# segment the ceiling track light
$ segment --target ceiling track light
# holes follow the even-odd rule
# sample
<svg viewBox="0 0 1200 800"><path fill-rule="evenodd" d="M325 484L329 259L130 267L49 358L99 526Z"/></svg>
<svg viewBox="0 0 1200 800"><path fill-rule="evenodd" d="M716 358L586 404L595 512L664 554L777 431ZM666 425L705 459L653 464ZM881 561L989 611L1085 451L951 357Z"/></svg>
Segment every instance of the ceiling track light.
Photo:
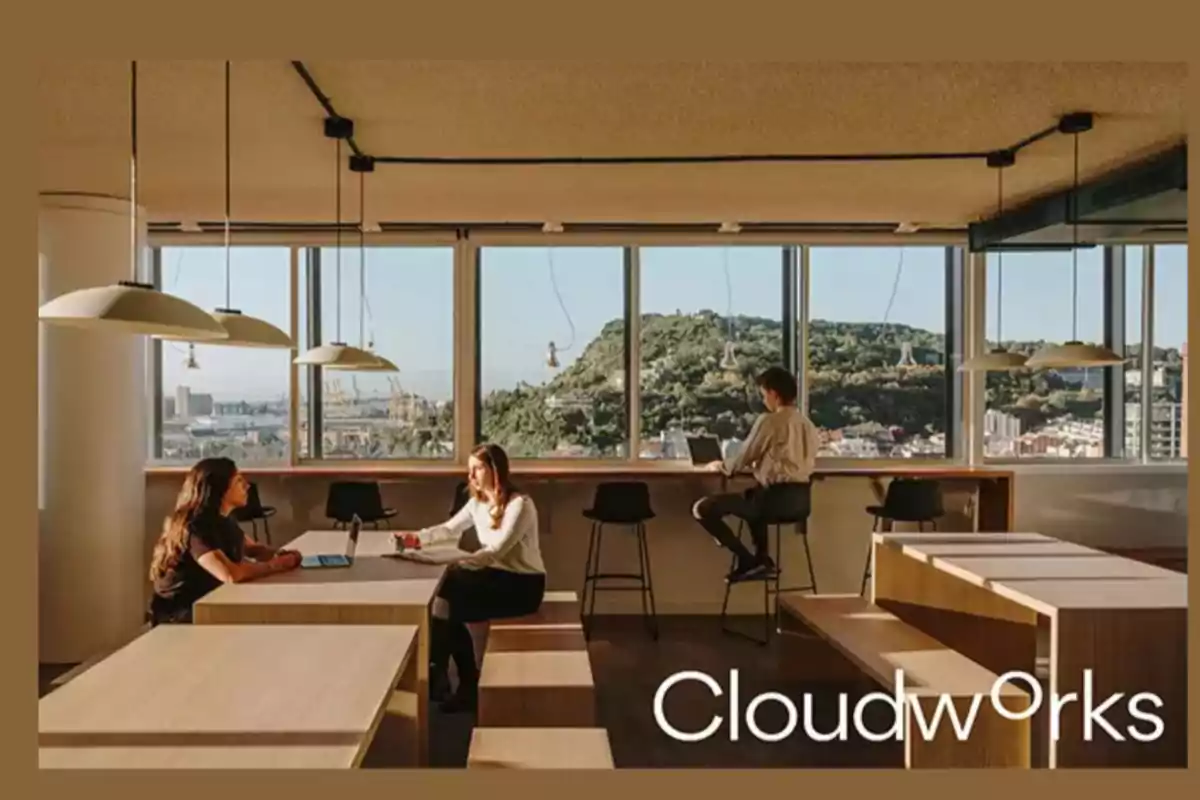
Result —
<svg viewBox="0 0 1200 800"><path fill-rule="evenodd" d="M197 306L178 297L159 291L153 285L138 281L138 192L137 169L138 162L137 117L137 61L131 62L130 101L131 153L130 166L130 280L122 280L113 285L80 289L58 296L39 307L39 321L54 325L96 331L148 336L179 336L201 341L214 341L227 338L228 332L216 319Z"/></svg>

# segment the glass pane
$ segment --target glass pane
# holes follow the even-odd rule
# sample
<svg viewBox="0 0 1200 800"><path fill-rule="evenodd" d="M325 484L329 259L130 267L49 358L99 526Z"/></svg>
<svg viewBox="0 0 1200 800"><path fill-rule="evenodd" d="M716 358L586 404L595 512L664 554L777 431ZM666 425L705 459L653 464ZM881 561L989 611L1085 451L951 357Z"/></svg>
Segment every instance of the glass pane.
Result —
<svg viewBox="0 0 1200 800"><path fill-rule="evenodd" d="M398 373L322 369L322 457L326 459L450 459L454 458L453 361L454 328L453 247L367 247L364 275L360 247L344 247L341 254L339 290L338 248L321 249L321 343L341 342L372 351L396 364Z"/></svg>
<svg viewBox="0 0 1200 800"><path fill-rule="evenodd" d="M1152 392L1152 409L1149 457L1155 460L1186 459L1187 407L1186 389L1187 371L1187 245L1159 245L1155 250L1154 309L1153 326L1154 366Z"/></svg>
<svg viewBox="0 0 1200 800"><path fill-rule="evenodd" d="M625 389L624 252L620 247L490 247L481 249L479 290L480 426L482 440L502 445L512 458L579 458L624 457L627 448L628 430Z"/></svg>
<svg viewBox="0 0 1200 800"><path fill-rule="evenodd" d="M288 463L290 350L233 347L162 341L160 375L162 398L162 462L188 464L207 456L229 456L243 466ZM231 249L230 304L245 314L265 320L285 331L290 331L290 248L244 246ZM209 310L227 306L224 247L162 247L162 289Z"/></svg>
<svg viewBox="0 0 1200 800"><path fill-rule="evenodd" d="M1000 458L1098 458L1104 455L1104 367L986 373L985 456ZM1003 290L1002 345L1007 349L1031 355L1047 344L1061 344L1075 339L1096 345L1104 341L1103 248L1078 250L1077 304L1073 306L1072 252L1004 253L1003 258ZM995 347L998 267L998 254L987 255L987 347Z"/></svg>
<svg viewBox="0 0 1200 800"><path fill-rule="evenodd" d="M757 415L764 410L754 378L768 367L783 364L782 281L782 247L651 247L640 249L641 351L641 458L688 459L687 435L715 435L721 440L724 453L745 439Z"/></svg>
<svg viewBox="0 0 1200 800"><path fill-rule="evenodd" d="M809 255L808 403L810 416L821 433L820 456L878 458L940 457L946 454L946 252L944 247L813 247Z"/></svg>

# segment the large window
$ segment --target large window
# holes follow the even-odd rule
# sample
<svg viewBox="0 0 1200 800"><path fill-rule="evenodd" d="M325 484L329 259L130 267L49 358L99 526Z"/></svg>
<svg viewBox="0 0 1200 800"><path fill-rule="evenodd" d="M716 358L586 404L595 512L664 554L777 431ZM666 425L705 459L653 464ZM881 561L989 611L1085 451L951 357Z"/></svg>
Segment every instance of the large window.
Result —
<svg viewBox="0 0 1200 800"><path fill-rule="evenodd" d="M821 457L928 458L947 454L948 415L947 332L947 250L941 247L813 247L809 253L807 386L809 415L821 433Z"/></svg>
<svg viewBox="0 0 1200 800"><path fill-rule="evenodd" d="M396 364L398 372L294 367L294 352L154 340L151 456L156 464L185 465L207 456L226 455L252 467L301 461L375 460L460 461L459 435L502 444L514 459L686 461L688 435L715 435L726 456L736 453L763 407L753 378L771 364L796 370L806 411L819 429L821 459L958 459L969 440L987 460L1102 459L1173 461L1187 458L1187 245L1119 245L1068 251L1014 251L1003 254L1003 298L998 254L988 254L982 281L967 281L970 259L962 248L929 245L900 247L746 243L742 240L596 246L547 235L543 242L472 246L420 243L360 248L356 239L344 247L238 245L231 252L231 296L226 300L225 248L218 246L168 246L155 249L154 279L160 288L212 311L227 304L294 333L298 352L336 341L366 348ZM963 412L968 375L958 372L969 308L983 308L984 350L996 347L996 309L1002 298L1002 347L1027 354L1074 339L1114 347L1126 357L1121 366L988 372L980 379L985 395L977 420ZM455 397L456 386L474 384L475 396ZM965 297L969 286L986 296Z"/></svg>
<svg viewBox="0 0 1200 800"><path fill-rule="evenodd" d="M626 399L625 250L617 247L484 247L479 252L479 396L479 438L502 445L513 458L586 457L621 457L627 453L628 430Z"/></svg>
<svg viewBox="0 0 1200 800"><path fill-rule="evenodd" d="M1187 245L1162 245L1154 247L1153 356L1151 402L1151 422L1148 457L1152 460L1170 460L1186 458L1187 409L1186 405L1187 347Z"/></svg>
<svg viewBox="0 0 1200 800"><path fill-rule="evenodd" d="M984 455L993 458L1102 458L1105 454L1105 367L987 372L984 429ZM1074 334L1084 343L1100 344L1105 342L1104 248L1079 249L1077 282L1073 279L1072 252L1024 252L1003 254L1003 347L1030 355L1045 345L1069 342ZM987 255L987 348L994 347L999 255ZM1077 305L1072 306L1073 290L1077 285Z"/></svg>
<svg viewBox="0 0 1200 800"><path fill-rule="evenodd" d="M161 419L154 444L154 455L160 462L188 464L207 456L229 456L245 466L287 463L289 458L289 365L292 354L286 350L232 347L163 341L158 346L160 357L158 376ZM290 328L290 249L285 247L244 247L231 249L230 287L232 308L267 321L287 332ZM163 247L159 254L159 284L162 289L211 311L226 305L225 251L223 247Z"/></svg>
<svg viewBox="0 0 1200 800"><path fill-rule="evenodd" d="M452 247L367 247L365 253L365 273L361 249L345 246L340 253L340 285L337 248L329 247L312 254L309 261L321 294L319 321L307 320L303 330L322 343L341 342L370 350L396 364L398 373L305 368L300 380L303 387L320 375L321 459L449 459L454 457L454 252ZM305 414L301 438L312 439Z"/></svg>
<svg viewBox="0 0 1200 800"><path fill-rule="evenodd" d="M782 365L784 334L782 302L783 249L779 247L652 247L640 249L640 455L645 458L687 459L687 435L705 434L718 436L726 453L745 439L757 415L764 411L754 377L770 366Z"/></svg>

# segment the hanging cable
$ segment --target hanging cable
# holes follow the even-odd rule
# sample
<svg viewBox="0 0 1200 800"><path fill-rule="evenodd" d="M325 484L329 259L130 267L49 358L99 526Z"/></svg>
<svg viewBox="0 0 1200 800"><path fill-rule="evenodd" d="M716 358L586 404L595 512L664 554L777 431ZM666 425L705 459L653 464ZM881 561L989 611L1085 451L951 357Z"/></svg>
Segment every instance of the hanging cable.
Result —
<svg viewBox="0 0 1200 800"><path fill-rule="evenodd" d="M1078 133L1073 133L1074 151L1074 173L1073 184L1075 188L1071 196L1072 236L1073 241L1072 254L1072 304L1073 312L1072 335L1071 341L1078 341L1078 304L1077 300L1078 288L1078 227L1079 145Z"/></svg>
<svg viewBox="0 0 1200 800"><path fill-rule="evenodd" d="M565 317L571 333L569 343L564 347L555 347L556 352L565 352L570 350L574 343L576 334L575 326L564 301L558 286L555 273L554 264L553 247L547 247L549 274L552 288L561 309Z"/></svg>
<svg viewBox="0 0 1200 800"><path fill-rule="evenodd" d="M225 206L224 229L225 264L225 309L231 309L231 242L230 229L231 207L231 123L230 76L231 66L228 59L225 63L225 137L224 141L225 151Z"/></svg>
<svg viewBox="0 0 1200 800"><path fill-rule="evenodd" d="M883 324L886 325L890 317L890 313L897 295L904 263L905 248L901 247L899 258L890 295L885 310L883 317Z"/></svg>
<svg viewBox="0 0 1200 800"><path fill-rule="evenodd" d="M1003 296L1003 247L997 254L997 311L996 348L1002 348L1002 318ZM1003 167L998 170L998 216L1003 214Z"/></svg>
<svg viewBox="0 0 1200 800"><path fill-rule="evenodd" d="M339 137L336 141L336 172L335 181L337 197L336 202L336 246L337 250L336 257L336 301L337 307L336 320L336 331L337 337L336 342L342 343L341 329L341 244L341 140Z"/></svg>
<svg viewBox="0 0 1200 800"><path fill-rule="evenodd" d="M722 251L723 269L726 287L727 305L727 312L726 316L727 326L727 336L731 341L734 336L733 311L733 293L729 259L730 259L729 247L725 246Z"/></svg>

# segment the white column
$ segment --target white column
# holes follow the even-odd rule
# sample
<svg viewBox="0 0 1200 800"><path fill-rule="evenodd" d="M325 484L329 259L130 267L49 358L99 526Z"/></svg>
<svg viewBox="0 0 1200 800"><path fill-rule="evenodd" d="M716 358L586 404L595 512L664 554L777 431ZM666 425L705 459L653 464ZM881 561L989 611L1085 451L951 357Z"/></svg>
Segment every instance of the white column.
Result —
<svg viewBox="0 0 1200 800"><path fill-rule="evenodd" d="M77 663L133 637L142 623L146 594L145 469L148 409L145 337L41 325L39 404L43 502L39 517L39 661L46 663ZM80 195L43 196L39 214L39 269L43 294L38 303L80 288L130 280L131 226L128 201ZM138 254L143 265L147 256L144 214L139 213Z"/></svg>

